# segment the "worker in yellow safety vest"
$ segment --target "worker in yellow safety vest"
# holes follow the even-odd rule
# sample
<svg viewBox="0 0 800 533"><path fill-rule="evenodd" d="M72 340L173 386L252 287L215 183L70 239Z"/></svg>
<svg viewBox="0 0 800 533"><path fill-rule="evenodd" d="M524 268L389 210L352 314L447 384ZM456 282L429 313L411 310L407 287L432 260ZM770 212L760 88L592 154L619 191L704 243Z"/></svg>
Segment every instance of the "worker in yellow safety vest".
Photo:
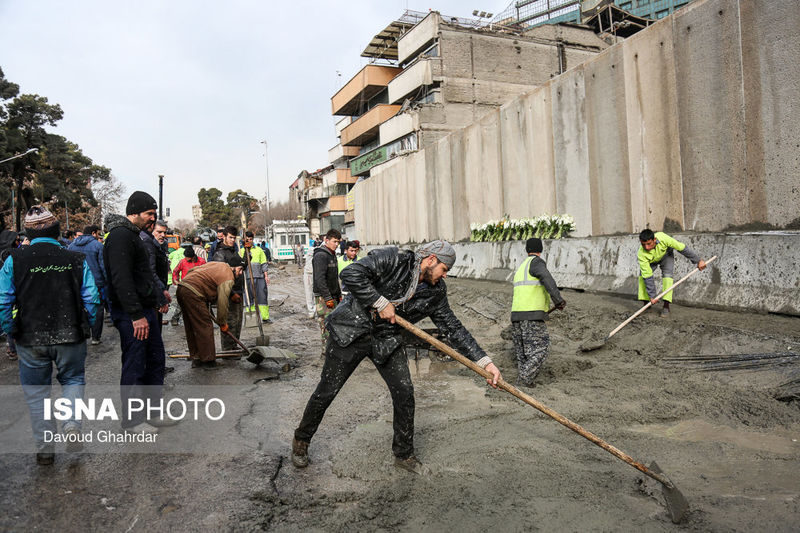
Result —
<svg viewBox="0 0 800 533"><path fill-rule="evenodd" d="M673 286L674 262L674 249L695 263L699 270L704 270L706 264L694 250L663 232L654 232L648 228L640 232L639 239L641 245L637 253L637 258L640 270L640 275L638 279L638 299L643 301L643 306L649 302L653 304L657 303L656 295L666 290ZM670 303L672 299L672 290L663 296L664 303L660 313L660 317L668 317L670 312ZM662 282L662 291L657 291L654 279L654 271L659 266L661 270Z"/></svg>
<svg viewBox="0 0 800 533"><path fill-rule="evenodd" d="M549 353L550 338L544 321L548 319L551 300L557 309L564 309L566 303L562 297L554 280L541 256L543 245L541 238L531 238L526 241L526 250L528 257L519 267L515 273L511 316L512 336L520 383L527 386L532 385Z"/></svg>

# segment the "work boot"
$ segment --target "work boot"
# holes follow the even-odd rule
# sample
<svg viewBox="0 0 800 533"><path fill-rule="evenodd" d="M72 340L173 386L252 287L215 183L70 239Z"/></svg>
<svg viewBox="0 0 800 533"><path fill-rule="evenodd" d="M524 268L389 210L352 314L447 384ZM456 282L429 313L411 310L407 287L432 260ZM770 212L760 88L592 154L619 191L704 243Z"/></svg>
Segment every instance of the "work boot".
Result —
<svg viewBox="0 0 800 533"><path fill-rule="evenodd" d="M397 468L403 469L419 475L428 475L431 473L429 468L421 463L413 454L412 456L405 458L395 457L394 464Z"/></svg>
<svg viewBox="0 0 800 533"><path fill-rule="evenodd" d="M662 308L659 315L660 318L668 318L670 314L670 309L665 307L666 308Z"/></svg>
<svg viewBox="0 0 800 533"><path fill-rule="evenodd" d="M50 452L37 452L36 455L36 461L38 465L46 466L54 464L54 453Z"/></svg>
<svg viewBox="0 0 800 533"><path fill-rule="evenodd" d="M303 468L307 467L309 462L308 455L308 449L309 443L295 439L292 440L292 464L298 468Z"/></svg>
<svg viewBox="0 0 800 533"><path fill-rule="evenodd" d="M67 438L66 452L71 453L79 452L83 450L83 443L81 440L81 431L76 427L72 426L65 431L65 435Z"/></svg>

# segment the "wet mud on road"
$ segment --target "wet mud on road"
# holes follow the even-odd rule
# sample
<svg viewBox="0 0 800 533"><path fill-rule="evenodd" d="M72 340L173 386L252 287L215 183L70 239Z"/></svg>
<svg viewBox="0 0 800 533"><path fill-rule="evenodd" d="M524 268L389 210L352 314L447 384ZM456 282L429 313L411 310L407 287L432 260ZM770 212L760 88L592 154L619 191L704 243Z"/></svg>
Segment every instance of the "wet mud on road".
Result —
<svg viewBox="0 0 800 533"><path fill-rule="evenodd" d="M273 345L298 354L297 367L273 380L253 382L276 371L268 366L257 369L245 361L227 360L218 372L193 371L185 361L171 360L177 371L166 376L169 384L241 385L242 401L230 407L239 441L249 443L250 451L227 454L57 454L54 467L37 467L32 454L0 454L0 529L6 531L40 530L169 531L347 530L462 531L600 530L797 531L800 524L800 405L775 400L777 385L798 377L798 362L702 372L696 364L680 364L685 356L799 353L800 320L793 317L714 311L675 305L669 319L648 311L597 351L579 351L588 338L601 338L639 308L636 301L564 290L567 308L550 316L551 353L534 387L522 390L646 464L654 459L689 500L690 511L683 524L672 525L662 502L638 489L642 474L505 392L492 390L467 369L422 350L409 359L416 395L416 450L432 473L422 477L395 469L391 462L392 409L388 390L369 360L361 364L330 408L310 447L310 466L300 471L290 465L290 440L322 368L318 325L306 317L300 271L293 266L270 274L273 324L264 327ZM510 284L448 279L450 305L512 384L516 378L509 328ZM117 384L120 362L116 332L107 326L102 345L89 347L87 382ZM167 350L185 351L183 328L164 328ZM6 360L0 369L0 384L18 384L16 364ZM253 343L259 332L249 318L242 340ZM179 425L162 431L181 431Z"/></svg>

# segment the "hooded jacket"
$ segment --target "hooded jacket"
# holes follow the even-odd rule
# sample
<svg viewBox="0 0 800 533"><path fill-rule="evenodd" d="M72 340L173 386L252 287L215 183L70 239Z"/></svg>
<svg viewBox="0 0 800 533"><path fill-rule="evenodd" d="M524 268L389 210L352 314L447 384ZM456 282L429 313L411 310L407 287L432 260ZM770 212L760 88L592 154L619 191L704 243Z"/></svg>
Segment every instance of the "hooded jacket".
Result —
<svg viewBox="0 0 800 533"><path fill-rule="evenodd" d="M411 251L402 251L394 247L387 247L371 251L366 257L347 266L339 275L350 291L344 299L327 317L326 324L334 341L344 348L363 335L372 335L373 359L376 364L382 364L402 343L403 329L380 318L372 307L382 296L391 301L400 299L408 290L415 272L415 254ZM395 313L413 324L428 316L440 331L444 340L483 368L492 361L451 310L447 298L447 289L444 280L440 280L436 285L420 282L410 300L396 306Z"/></svg>
<svg viewBox="0 0 800 533"><path fill-rule="evenodd" d="M68 247L68 250L79 252L84 254L95 281L96 287L101 288L106 285L105 278L105 268L103 260L103 246L94 236L85 234L77 237Z"/></svg>
<svg viewBox="0 0 800 533"><path fill-rule="evenodd" d="M110 213L104 221L109 232L103 249L103 259L105 264L109 298L113 307L121 308L133 321L144 317L144 310L158 307L158 294L145 245L139 237L140 229L123 216Z"/></svg>
<svg viewBox="0 0 800 533"><path fill-rule="evenodd" d="M158 304L161 306L166 305L168 302L164 293L168 288L168 278L170 270L170 263L168 258L162 247L151 233L141 230L139 236L144 244L148 255L149 266L152 272L154 284L157 289Z"/></svg>

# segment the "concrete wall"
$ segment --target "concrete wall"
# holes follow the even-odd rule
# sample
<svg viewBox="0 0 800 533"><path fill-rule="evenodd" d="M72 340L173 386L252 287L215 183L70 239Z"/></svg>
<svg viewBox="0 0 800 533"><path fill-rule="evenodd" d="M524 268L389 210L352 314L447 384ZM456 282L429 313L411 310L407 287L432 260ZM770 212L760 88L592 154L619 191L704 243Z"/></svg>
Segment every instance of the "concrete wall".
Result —
<svg viewBox="0 0 800 533"><path fill-rule="evenodd" d="M674 291L676 303L796 315L800 315L800 269L776 268L776 265L800 265L800 232L768 232L766 233L672 235L696 251L706 260L715 255L719 256L706 271L695 274ZM639 245L636 235L582 238L546 241L543 256L559 287L614 293L636 298L638 270L636 254ZM526 256L523 242L497 243L456 243L457 261L450 273L459 277L508 281ZM676 253L675 281L680 279L695 268L689 261Z"/></svg>
<svg viewBox="0 0 800 533"><path fill-rule="evenodd" d="M372 177L359 185L355 213L360 235L369 243L406 242L410 235L402 228L417 227L411 216L420 206L402 203L395 191L410 189L404 197L422 203L426 221L417 240L444 237L455 241L468 238L470 222L482 223L507 213L517 218L555 212L572 214L577 223L576 236L639 232L645 225L658 230L715 232L745 225L784 228L800 223L800 91L800 10L794 0L701 0L508 103L423 149L419 155L402 157L373 169Z"/></svg>

